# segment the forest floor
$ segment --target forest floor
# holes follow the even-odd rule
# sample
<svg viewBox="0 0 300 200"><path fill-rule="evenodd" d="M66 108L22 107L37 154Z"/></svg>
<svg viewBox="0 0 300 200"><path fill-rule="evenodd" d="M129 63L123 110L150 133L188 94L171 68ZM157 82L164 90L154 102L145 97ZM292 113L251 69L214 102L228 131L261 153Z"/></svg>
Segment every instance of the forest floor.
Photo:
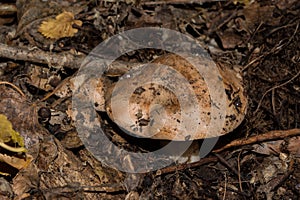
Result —
<svg viewBox="0 0 300 200"><path fill-rule="evenodd" d="M5 115L8 120L0 117L0 199L248 199L299 199L300 193L300 35L300 0L275 0L271 1L251 0L210 1L176 0L153 1L147 0L97 1L57 0L53 1L31 0L17 0L16 2L8 1L0 1L0 114ZM79 138L72 113L72 78L77 74L82 62L96 46L108 38L125 31L142 27L159 27L174 30L189 36L202 45L216 63L221 62L238 71L242 78L248 102L247 112L243 121L234 131L219 138L214 150L198 162L186 164L173 164L162 169L140 174L131 174L123 172L102 163L92 155ZM100 112L99 117L106 134L116 144L137 152L147 152L137 140L128 138L115 127L107 115ZM124 62L132 63L149 61L165 52L161 50L149 49L127 52L118 59ZM110 74L111 79L117 79L118 75ZM8 128L10 123L17 133ZM26 153L22 147L28 148Z"/></svg>

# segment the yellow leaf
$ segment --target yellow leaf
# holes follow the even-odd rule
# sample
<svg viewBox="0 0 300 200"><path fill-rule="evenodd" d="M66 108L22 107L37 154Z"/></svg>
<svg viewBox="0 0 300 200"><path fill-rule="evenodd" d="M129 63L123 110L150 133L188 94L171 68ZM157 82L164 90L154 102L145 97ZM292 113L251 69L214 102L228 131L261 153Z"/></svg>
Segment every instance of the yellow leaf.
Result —
<svg viewBox="0 0 300 200"><path fill-rule="evenodd" d="M23 139L20 135L19 133L14 130L13 130L11 122L9 121L5 115L1 114L0 115L0 146L10 151L15 152L26 152L26 150L24 147L24 143ZM12 143L17 144L21 147L12 147L4 143Z"/></svg>
<svg viewBox="0 0 300 200"><path fill-rule="evenodd" d="M78 20L75 20L74 17L73 13L64 11L66 12L60 13L62 14L57 15L55 19L51 19L42 22L38 30L41 34L48 38L55 39L59 39L65 37L71 37L75 35L78 31L78 29L73 28L72 25L75 24L78 26L82 26L82 21Z"/></svg>

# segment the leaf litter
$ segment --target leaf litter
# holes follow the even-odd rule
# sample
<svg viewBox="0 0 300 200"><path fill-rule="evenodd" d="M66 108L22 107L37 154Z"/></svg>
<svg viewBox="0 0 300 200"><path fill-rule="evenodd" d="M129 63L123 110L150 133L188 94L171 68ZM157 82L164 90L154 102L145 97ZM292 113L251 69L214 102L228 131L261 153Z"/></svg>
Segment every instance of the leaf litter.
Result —
<svg viewBox="0 0 300 200"><path fill-rule="evenodd" d="M13 27L7 26L0 29L6 37L1 37L1 42L17 49L21 46L31 52L31 47L38 48L46 53L50 51L66 53L73 56L85 55L100 42L121 31L144 26L156 26L174 29L190 35L208 48L215 60L225 62L240 71L245 81L249 103L248 115L242 125L230 135L220 138L219 145L223 146L237 139L250 138L277 130L299 129L300 114L299 91L299 61L299 1L292 0L265 2L261 1L234 1L196 3L192 1L138 1L122 2L106 1L88 2L84 5L75 1L48 2L36 0L32 1L18 0L16 4L18 14L16 35L13 40L10 39L14 32ZM26 95L26 99L11 88L0 86L0 113L6 115L13 127L23 138L27 157L32 156L32 160L27 167L7 172L5 177L12 186L15 197L20 198L44 197L49 199L66 197L87 199L104 198L124 199L126 195L137 198L160 199L169 197L181 199L221 199L272 199L294 198L299 195L299 137L288 137L275 143L260 142L255 145L234 146L220 153L218 158L211 154L204 164L192 165L198 167L177 166L157 172L147 174L134 184L136 188L131 191L125 191L120 185L115 187L113 183L123 183L122 173L105 167L89 154L76 138L75 130L70 129L70 113L39 124L37 111L42 107L48 107L52 114L70 111L70 93L69 88L57 95L49 96L41 102L37 101L53 90L53 86L49 87L48 77L45 78L41 70L31 77L35 80L26 80L33 63L40 63L40 69L46 68L51 75L62 77L58 82L66 80L74 74L76 67L70 61L65 68L63 62L54 68L47 60L39 60L31 61L29 56L26 60L2 56L12 60L17 67L10 70L4 68L1 79L14 82ZM49 38L38 31L41 23L56 17L65 11L74 13L75 18L83 22L77 32L71 29L78 27L64 26L74 34L60 39L55 33L53 39ZM106 117L102 122L112 140L120 145L136 150L141 144L129 140L118 134L119 130L111 126ZM156 52L151 50L138 53L133 52L121 57L126 61L139 61L150 60ZM6 152L11 158L21 156L16 152ZM71 23L75 24L71 17L66 17ZM7 186L7 196L12 195ZM108 191L115 191L115 194L108 194Z"/></svg>

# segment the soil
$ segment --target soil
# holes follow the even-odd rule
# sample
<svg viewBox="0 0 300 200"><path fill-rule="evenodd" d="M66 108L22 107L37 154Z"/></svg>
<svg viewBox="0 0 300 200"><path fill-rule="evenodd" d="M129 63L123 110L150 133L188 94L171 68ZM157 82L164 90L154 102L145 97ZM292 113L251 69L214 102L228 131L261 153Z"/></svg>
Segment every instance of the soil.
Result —
<svg viewBox="0 0 300 200"><path fill-rule="evenodd" d="M207 0L195 1L178 0L150 1L146 0L100 1L57 0L53 1L31 0L19 0L15 1L0 1L0 114L5 115L14 128L23 138L27 152L14 152L0 145L0 199L248 199L299 199L300 193L300 30L300 2L296 0L276 0L272 1L250 0L211 1ZM77 73L84 58L99 44L109 38L126 30L150 26L172 29L191 37L204 47L216 63L224 63L232 69L238 71L242 77L248 104L247 113L243 121L234 131L219 138L214 150L198 162L186 164L175 163L162 169L145 173L133 174L123 172L101 163L86 147L78 136L72 108L72 79ZM138 139L128 135L118 128L105 112L100 109L97 116L108 138L116 145L134 152L148 152L161 146L160 141ZM119 58L119 62L132 63L149 61L166 52L150 48L126 53ZM108 75L111 81L117 81L125 65L115 72L111 71ZM13 140L4 140L0 132L0 141L15 148L23 145ZM116 157L119 163L130 163L130 158L121 161Z"/></svg>

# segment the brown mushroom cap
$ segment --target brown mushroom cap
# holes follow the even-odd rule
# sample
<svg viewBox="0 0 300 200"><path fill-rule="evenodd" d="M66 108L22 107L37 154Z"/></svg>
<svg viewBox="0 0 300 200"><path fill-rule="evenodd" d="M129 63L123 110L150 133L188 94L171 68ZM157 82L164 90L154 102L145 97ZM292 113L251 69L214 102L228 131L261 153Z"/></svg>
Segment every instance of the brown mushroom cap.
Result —
<svg viewBox="0 0 300 200"><path fill-rule="evenodd" d="M209 130L211 118L211 95L204 79L195 67L180 56L173 54L167 54L157 58L152 63L157 66L141 66L133 70L136 76L132 77L128 75L131 85L127 84L121 80L117 83L118 87L111 87L110 91L114 90L111 97L106 97L106 109L110 118L122 128L131 134L136 136L157 139L176 140L181 141L208 138L222 135L232 131L241 123L245 115L247 106L247 101L240 79L235 76L236 73L231 70L218 66L226 93L226 105L225 122L223 119L222 131L216 132ZM194 100L189 96L182 99L181 96L191 90L195 98ZM193 120L194 113L197 113L197 124L189 123L189 119ZM207 62L205 57L201 64L210 66L212 62ZM136 83L141 80L145 80L144 84L140 85ZM182 115L187 112L188 116L183 120ZM190 89L181 82L183 80L188 84ZM175 73L182 74L176 77ZM219 74L211 74L216 77ZM150 79L153 74L157 74Z"/></svg>

